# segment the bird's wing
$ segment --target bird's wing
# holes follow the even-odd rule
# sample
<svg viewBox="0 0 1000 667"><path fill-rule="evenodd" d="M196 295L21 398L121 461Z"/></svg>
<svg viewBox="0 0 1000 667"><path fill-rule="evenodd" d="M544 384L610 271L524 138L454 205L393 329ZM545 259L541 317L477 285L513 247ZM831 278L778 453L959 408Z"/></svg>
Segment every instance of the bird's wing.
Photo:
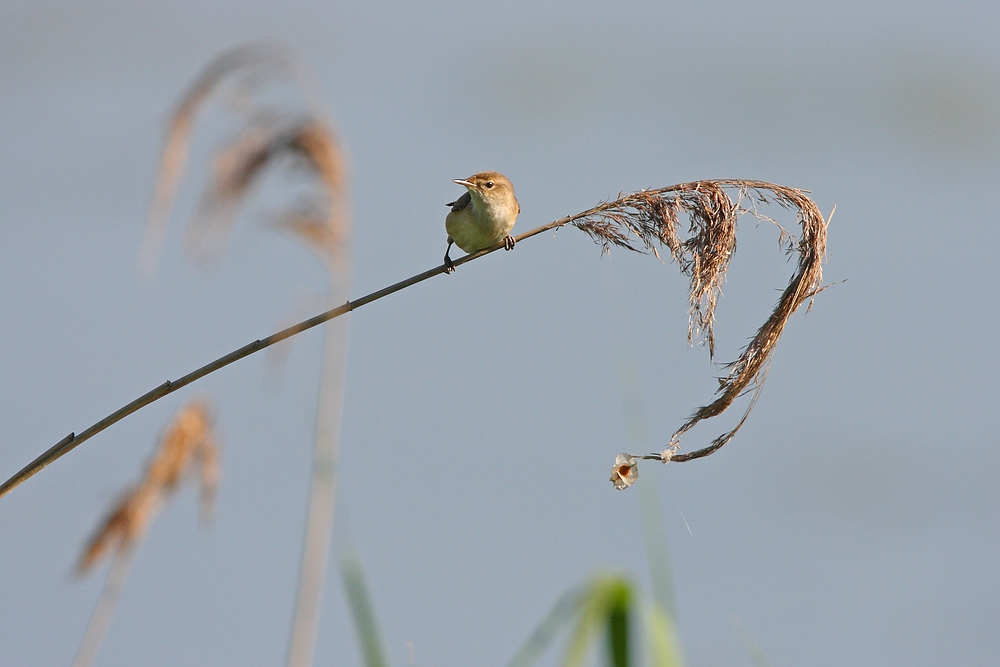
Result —
<svg viewBox="0 0 1000 667"><path fill-rule="evenodd" d="M472 200L471 195L468 191L456 200L445 205L452 207L452 212L459 212L471 206Z"/></svg>

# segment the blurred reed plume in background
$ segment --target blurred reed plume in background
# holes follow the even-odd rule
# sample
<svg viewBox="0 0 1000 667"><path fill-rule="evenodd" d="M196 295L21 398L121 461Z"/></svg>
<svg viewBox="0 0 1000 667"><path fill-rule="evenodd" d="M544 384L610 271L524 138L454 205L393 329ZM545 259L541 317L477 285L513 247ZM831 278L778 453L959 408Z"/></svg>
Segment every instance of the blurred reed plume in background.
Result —
<svg viewBox="0 0 1000 667"><path fill-rule="evenodd" d="M255 43L225 52L209 64L177 105L168 128L138 264L145 273L154 270L178 186L185 169L197 114L216 95L225 97L238 119L237 131L215 155L210 179L186 237L188 250L201 258L219 250L217 244L229 235L240 206L265 170L281 164L302 168L314 186L299 192L300 200L283 212L284 223L326 258L343 251L349 239L349 220L346 214L347 196L346 158L311 91L313 85L306 70L285 49L266 43Z"/></svg>
<svg viewBox="0 0 1000 667"><path fill-rule="evenodd" d="M120 498L85 547L76 569L77 575L84 575L108 554L113 555L113 563L100 598L96 606L74 662L74 667L81 667L92 664L108 627L117 600L127 578L133 556L156 514L184 478L197 470L200 482L202 522L206 522L210 516L219 480L218 445L214 435L211 410L204 400L195 400L182 407L164 433L142 479Z"/></svg>
<svg viewBox="0 0 1000 667"><path fill-rule="evenodd" d="M213 96L226 96L237 118L234 134L215 152L209 177L198 208L186 231L187 252L203 262L219 258L243 204L268 172L287 177L305 177L282 185L297 196L278 210L274 224L306 244L324 263L328 271L327 302L330 308L348 299L351 268L349 253L350 227L348 196L347 159L324 112L311 94L312 82L307 70L285 49L261 43L238 47L219 56L207 66L178 104L166 137L140 261L140 270L151 270L164 235L174 197L188 156L195 118ZM333 520L347 344L347 322L326 325L321 378L317 408L311 486L296 608L289 648L289 665L307 665L312 663Z"/></svg>
<svg viewBox="0 0 1000 667"><path fill-rule="evenodd" d="M134 547L143 536L163 502L174 492L185 475L197 467L200 481L202 522L207 522L210 516L219 479L218 446L212 431L212 416L208 404L201 399L186 404L177 414L161 438L157 449L141 481L124 494L88 543L77 565L77 573L84 574L111 552L118 554Z"/></svg>

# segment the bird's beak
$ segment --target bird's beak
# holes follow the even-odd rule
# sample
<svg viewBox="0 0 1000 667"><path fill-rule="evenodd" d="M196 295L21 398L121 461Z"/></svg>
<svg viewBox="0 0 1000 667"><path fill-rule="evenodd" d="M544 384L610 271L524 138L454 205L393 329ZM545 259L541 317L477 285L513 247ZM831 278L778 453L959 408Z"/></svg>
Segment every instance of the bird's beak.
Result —
<svg viewBox="0 0 1000 667"><path fill-rule="evenodd" d="M460 185L464 186L468 188L472 188L475 187L474 184L466 180L460 179L454 179L453 182Z"/></svg>

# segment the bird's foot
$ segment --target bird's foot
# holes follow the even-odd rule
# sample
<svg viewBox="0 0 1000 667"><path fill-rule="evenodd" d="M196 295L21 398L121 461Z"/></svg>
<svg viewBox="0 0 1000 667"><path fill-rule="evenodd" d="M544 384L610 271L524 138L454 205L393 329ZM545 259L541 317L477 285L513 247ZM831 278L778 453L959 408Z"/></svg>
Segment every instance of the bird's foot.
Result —
<svg viewBox="0 0 1000 667"><path fill-rule="evenodd" d="M508 235L504 239L504 246L505 250L509 251L514 248L516 242L513 236Z"/></svg>
<svg viewBox="0 0 1000 667"><path fill-rule="evenodd" d="M454 272L456 267L454 266L453 262L450 257L450 250L454 242L450 235L449 235L447 239L447 245L444 257L445 274L449 274Z"/></svg>

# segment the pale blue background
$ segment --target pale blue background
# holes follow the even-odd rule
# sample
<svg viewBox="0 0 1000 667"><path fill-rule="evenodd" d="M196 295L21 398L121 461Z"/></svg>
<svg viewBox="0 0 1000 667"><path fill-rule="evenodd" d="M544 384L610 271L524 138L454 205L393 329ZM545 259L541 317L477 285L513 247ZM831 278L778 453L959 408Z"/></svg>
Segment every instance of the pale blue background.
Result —
<svg viewBox="0 0 1000 667"><path fill-rule="evenodd" d="M750 665L744 632L759 644L770 665L992 665L1000 651L1000 470L997 247L1000 176L1000 14L995 2L685 3L515 3L25 2L6 0L0 10L0 471L6 478L48 446L151 388L318 308L324 270L301 245L268 229L260 202L243 218L219 271L200 272L183 260L180 232L215 137L203 128L156 279L141 281L134 270L165 121L180 93L211 56L245 39L269 36L294 45L315 72L353 158L355 296L436 265L444 250L443 204L462 192L449 181L486 168L503 171L514 181L522 207L521 231L626 191L702 178L735 177L769 180L810 190L825 213L838 206L830 230L826 282L841 281L789 324L756 411L736 440L711 458L683 465L643 467L639 483L657 482L675 568L680 637L690 666ZM542 236L353 313L336 543L350 532L358 544L392 664L424 666L505 664L561 592L597 570L611 567L647 582L636 492L615 493L606 478L615 454L628 448L617 359L633 358L656 447L714 388L706 351L685 345L685 283L674 266L619 251L604 259L584 235L572 229ZM103 581L103 570L78 584L68 576L82 544L117 493L137 476L158 433L185 398L205 393L216 402L226 452L215 528L198 530L193 491L185 490L155 524L140 553L98 662L102 665L276 665L284 662L303 524L320 333L297 338L281 380L269 379L264 354L240 363L123 421L0 500L0 665L69 665ZM719 314L720 359L729 360L762 320L790 274L771 227L745 222ZM358 664L358 653L338 578L331 568L315 664ZM698 447L733 422L731 417L691 433L686 447Z"/></svg>

